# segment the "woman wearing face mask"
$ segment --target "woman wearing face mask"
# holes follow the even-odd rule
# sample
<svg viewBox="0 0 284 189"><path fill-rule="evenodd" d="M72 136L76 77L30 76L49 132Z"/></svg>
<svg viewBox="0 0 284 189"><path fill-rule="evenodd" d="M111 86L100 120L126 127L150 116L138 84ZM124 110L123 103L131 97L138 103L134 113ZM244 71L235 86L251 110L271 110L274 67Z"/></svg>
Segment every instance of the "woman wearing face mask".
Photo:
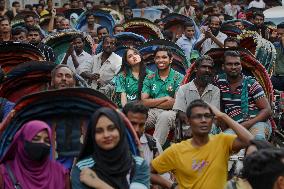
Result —
<svg viewBox="0 0 284 189"><path fill-rule="evenodd" d="M73 189L86 189L90 188L103 189L145 189L149 188L150 183L150 174L148 165L141 157L133 156L130 151L126 136L126 126L121 116L114 110L107 108L99 108L94 114L90 122L85 140L84 145L78 158L78 162L72 170L71 179Z"/></svg>
<svg viewBox="0 0 284 189"><path fill-rule="evenodd" d="M51 146L50 144L51 138L51 131L49 127L45 122L34 120L35 121L30 121L23 125L21 129L15 135L10 147L1 160L0 171L0 188L3 189L68 189L70 188L69 176L68 171L60 164L50 159L49 155Z"/></svg>
<svg viewBox="0 0 284 189"><path fill-rule="evenodd" d="M145 65L140 54L137 49L132 48L128 48L124 54L122 61L122 66L116 79L115 86L116 84L116 93L118 93L118 104L124 107L127 102L141 99L141 92L143 84L144 79L147 74L151 73L151 71L147 70Z"/></svg>

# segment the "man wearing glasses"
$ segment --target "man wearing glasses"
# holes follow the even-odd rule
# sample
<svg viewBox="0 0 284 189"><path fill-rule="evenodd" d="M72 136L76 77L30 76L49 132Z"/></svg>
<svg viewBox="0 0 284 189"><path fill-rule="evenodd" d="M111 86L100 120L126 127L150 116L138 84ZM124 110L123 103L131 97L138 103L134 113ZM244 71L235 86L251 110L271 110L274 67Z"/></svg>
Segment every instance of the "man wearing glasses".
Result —
<svg viewBox="0 0 284 189"><path fill-rule="evenodd" d="M203 188L218 189L224 188L227 180L227 171L229 156L234 152L236 152L245 147L249 144L249 142L253 137L248 130L233 120L226 114L219 111L216 107L209 105L202 100L198 99L193 101L186 110L188 121L192 129L192 138L173 145L164 151L165 152L156 158L151 162L152 173L157 173L158 178L161 173L172 171L178 183L171 183L160 177L161 185L166 188L173 189L177 188L182 189L199 189ZM237 135L229 135L225 134L209 135L215 117L218 120L227 124Z"/></svg>

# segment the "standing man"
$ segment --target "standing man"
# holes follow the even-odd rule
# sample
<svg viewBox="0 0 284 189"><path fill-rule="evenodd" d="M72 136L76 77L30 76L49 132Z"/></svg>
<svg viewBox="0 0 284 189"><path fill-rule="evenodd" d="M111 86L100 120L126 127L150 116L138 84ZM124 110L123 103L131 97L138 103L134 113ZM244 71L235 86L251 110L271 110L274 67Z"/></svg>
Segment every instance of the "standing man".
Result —
<svg viewBox="0 0 284 189"><path fill-rule="evenodd" d="M105 26L99 26L97 29L97 36L100 42L101 42L104 37L105 36L109 35L109 31L107 27Z"/></svg>
<svg viewBox="0 0 284 189"><path fill-rule="evenodd" d="M44 55L47 61L55 62L55 55L52 48L48 46L41 42L42 38L42 35L39 28L35 27L29 27L28 30L28 34L27 39L29 42L30 43L36 46Z"/></svg>
<svg viewBox="0 0 284 189"><path fill-rule="evenodd" d="M187 122L186 111L187 108L191 102L197 99L201 99L210 104L220 109L220 92L219 88L211 84L213 80L213 71L214 63L212 58L206 55L204 55L197 59L195 63L195 74L196 76L194 80L184 85L180 86L177 92L175 102L173 106L173 110L177 113L178 119L183 123L189 124ZM169 115L167 119L160 120L156 125L154 135L159 141L162 146L165 142L169 132L171 128L168 126L175 126L175 122L176 118L175 116L171 116Z"/></svg>
<svg viewBox="0 0 284 189"><path fill-rule="evenodd" d="M84 51L84 39L82 35L77 35L75 36L74 36L70 45L67 51L61 64L65 64L74 72L76 72L79 65L80 64L82 64L86 62L92 63L93 61L93 59L91 55Z"/></svg>
<svg viewBox="0 0 284 189"><path fill-rule="evenodd" d="M203 29L202 34L198 40L198 41L195 46L195 48L201 52L201 54L204 54L212 48L223 48L224 46L224 41L227 37L227 35L221 32L220 33L221 22L218 16L211 16L209 20L209 27L205 29Z"/></svg>
<svg viewBox="0 0 284 189"><path fill-rule="evenodd" d="M224 74L219 75L216 81L215 85L220 89L221 93L221 107L223 107L223 111L231 117L235 121L239 123L248 130L254 135L256 139L263 140L269 139L272 130L268 120L272 113L270 105L266 97L263 89L257 81L251 77L246 76L242 74L241 58L239 53L235 51L226 51L224 55L224 62L223 67ZM232 129L228 129L223 132L233 134L234 133Z"/></svg>
<svg viewBox="0 0 284 189"><path fill-rule="evenodd" d="M88 81L93 89L99 89L107 85L119 71L122 63L122 58L118 55L113 52L115 49L116 40L114 37L110 36L105 36L103 40L103 44L102 45L103 51L93 57L93 62L88 61L81 64L80 65L78 69L79 74Z"/></svg>
<svg viewBox="0 0 284 189"><path fill-rule="evenodd" d="M83 32L87 32L92 31L94 30L96 33L97 36L97 28L101 26L100 25L96 23L95 22L95 17L93 13L91 12L90 12L86 14L87 24L83 26L80 30Z"/></svg>
<svg viewBox="0 0 284 189"><path fill-rule="evenodd" d="M195 36L194 38L195 30L194 25L191 21L190 23L185 23L184 26L184 33L176 42L176 43L184 52L188 60L190 60L190 56L192 49L193 46L196 41Z"/></svg>
<svg viewBox="0 0 284 189"><path fill-rule="evenodd" d="M228 166L229 157L233 152L237 152L248 145L253 136L243 127L232 119L226 114L221 112L214 106L211 107L202 100L194 100L189 106L186 111L189 124L191 125L193 137L191 139L172 145L151 162L152 169L152 173L158 173L160 174L165 172L172 171L178 183L173 184L160 177L160 182L163 187L170 189L210 189L220 189L224 188L227 180ZM213 123L214 117L219 120L225 122L238 135L227 135L225 134L209 135Z"/></svg>
<svg viewBox="0 0 284 189"><path fill-rule="evenodd" d="M283 22L278 25L277 26L277 33L278 35L277 42L274 43L274 45L276 49L277 54L276 55L275 68L273 74L273 75L271 78L271 80L273 84L274 89L281 90L279 91L284 91L284 22Z"/></svg>
<svg viewBox="0 0 284 189"><path fill-rule="evenodd" d="M146 129L155 128L156 124L160 123L160 120L168 119L169 114L175 116L174 112L171 110L175 102L175 95L181 82L183 78L183 75L173 70L170 66L173 60L171 52L167 48L159 47L155 50L154 56L155 56L154 60L158 70L154 73L146 76L143 85L141 98L144 105L150 108L148 115L148 118L146 124Z"/></svg>
<svg viewBox="0 0 284 189"><path fill-rule="evenodd" d="M131 8L129 7L124 7L123 12L124 12L123 15L124 13L124 18L122 22L122 25L125 21L126 22L133 18L133 12Z"/></svg>
<svg viewBox="0 0 284 189"><path fill-rule="evenodd" d="M261 12L256 12L253 14L252 21L252 22L254 25L247 28L247 30L255 31L264 38L268 40L269 40L270 35L269 33L269 29L264 25L264 21L265 17L263 13Z"/></svg>

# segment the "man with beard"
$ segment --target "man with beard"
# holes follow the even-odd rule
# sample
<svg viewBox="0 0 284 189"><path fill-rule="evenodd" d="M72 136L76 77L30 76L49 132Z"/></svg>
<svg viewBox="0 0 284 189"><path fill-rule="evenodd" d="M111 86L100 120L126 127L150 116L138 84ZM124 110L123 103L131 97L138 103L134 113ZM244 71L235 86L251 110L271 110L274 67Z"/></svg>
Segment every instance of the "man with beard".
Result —
<svg viewBox="0 0 284 189"><path fill-rule="evenodd" d="M278 25L277 26L277 32L278 36L277 40L274 44L277 53L276 56L275 66L274 70L273 75L271 78L272 83L275 90L276 89L282 91L284 91L284 22L283 22Z"/></svg>
<svg viewBox="0 0 284 189"><path fill-rule="evenodd" d="M92 30L96 31L96 36L97 34L97 28L101 26L100 25L96 23L95 22L95 17L93 13L91 12L90 12L86 14L87 24L83 26L80 30L83 32L88 32Z"/></svg>
<svg viewBox="0 0 284 189"><path fill-rule="evenodd" d="M76 83L75 74L67 65L59 64L61 65L58 65L52 70L51 75L51 82L50 89L59 89L70 88L75 87Z"/></svg>
<svg viewBox="0 0 284 189"><path fill-rule="evenodd" d="M81 64L80 65L78 69L79 74L88 81L93 89L99 89L107 85L119 71L122 63L122 58L118 55L113 52L115 49L116 40L114 37L110 36L105 36L103 39L102 45L103 51L93 57L93 61L92 62L88 61Z"/></svg>
<svg viewBox="0 0 284 189"><path fill-rule="evenodd" d="M131 8L129 7L125 7L123 11L124 13L124 18L122 22L120 23L124 24L123 23L128 21L129 20L133 18L133 12Z"/></svg>
<svg viewBox="0 0 284 189"><path fill-rule="evenodd" d="M82 35L75 35L72 39L72 41L67 51L61 64L65 64L74 72L76 72L78 67L79 67L79 64L82 64L86 62L92 63L93 61L92 56L86 52L84 50L84 39Z"/></svg>
<svg viewBox="0 0 284 189"><path fill-rule="evenodd" d="M268 120L272 113L270 105L266 97L263 89L259 83L253 78L242 74L242 68L240 54L235 51L226 51L224 55L224 63L222 67L224 74L218 75L215 85L221 90L221 107L223 108L223 112L226 112L229 116L248 130L255 136L255 139L262 140L269 139L272 130ZM223 131L230 134L235 133L230 129Z"/></svg>
<svg viewBox="0 0 284 189"><path fill-rule="evenodd" d="M28 30L27 40L32 44L36 46L44 55L47 61L55 62L55 55L52 48L48 46L41 42L42 36L42 34L39 28L35 27L29 27Z"/></svg>
<svg viewBox="0 0 284 189"><path fill-rule="evenodd" d="M170 146L160 155L151 162L151 172L157 177L159 177L160 182L164 188L173 189L223 189L227 181L228 165L229 156L234 152L237 152L248 145L253 137L248 131L239 124L233 120L226 114L219 111L216 107L212 106L211 107L201 99L197 99L190 103L190 104L186 111L187 119L192 129L192 138ZM224 122L233 130L235 131L237 135L227 135L222 133L215 135L209 135L214 119L215 118ZM167 181L158 175L170 171L172 171L177 181L178 182L173 184Z"/></svg>
<svg viewBox="0 0 284 189"><path fill-rule="evenodd" d="M174 120L175 112L171 110L175 102L175 94L178 89L183 78L183 75L173 70L170 66L173 60L171 52L166 48L158 47L154 54L155 58L154 59L155 63L157 66L157 70L155 73L147 75L144 80L143 85L141 98L144 105L150 108L146 124L146 129L155 128L159 128L164 129L163 127L173 127L172 125L167 126L172 123L164 122L170 119L170 120ZM164 141L164 139L160 139L155 129L154 136L160 141ZM163 143L159 142L163 145Z"/></svg>
<svg viewBox="0 0 284 189"><path fill-rule="evenodd" d="M256 12L253 14L252 21L254 25L251 26L247 28L247 30L254 31L255 31L264 38L268 40L269 40L269 30L264 24L264 19L265 17L263 13L261 12Z"/></svg>
<svg viewBox="0 0 284 189"><path fill-rule="evenodd" d="M209 19L209 27L205 29L202 29L202 34L198 40L197 44L196 42L195 48L200 51L201 51L201 54L204 54L212 48L223 48L224 46L224 41L227 37L227 35L221 32L220 33L221 22L218 16L211 16Z"/></svg>
<svg viewBox="0 0 284 189"><path fill-rule="evenodd" d="M196 40L195 35L194 37L195 31L194 24L192 23L185 23L184 26L184 33L176 42L177 45L183 50L186 55L188 60L190 60L190 55L192 50L193 44L194 44Z"/></svg>
<svg viewBox="0 0 284 189"><path fill-rule="evenodd" d="M196 78L192 81L186 84L181 86L177 91L176 98L173 108L175 115L177 111L177 118L182 122L187 124L186 112L186 108L188 107L191 102L197 99L201 99L208 103L213 105L220 109L220 90L215 86L211 84L213 77L213 71L214 63L212 58L206 55L204 55L197 59L195 63L196 67L195 68ZM171 126L175 126L175 122L176 116L168 116L168 118L163 120L158 120L163 123L156 124L156 128L154 134L154 135L162 145L163 145L166 140L168 134ZM172 124L166 124L170 122Z"/></svg>
<svg viewBox="0 0 284 189"><path fill-rule="evenodd" d="M10 22L7 18L3 18L5 19L0 20L0 41L10 41L11 39L11 29Z"/></svg>

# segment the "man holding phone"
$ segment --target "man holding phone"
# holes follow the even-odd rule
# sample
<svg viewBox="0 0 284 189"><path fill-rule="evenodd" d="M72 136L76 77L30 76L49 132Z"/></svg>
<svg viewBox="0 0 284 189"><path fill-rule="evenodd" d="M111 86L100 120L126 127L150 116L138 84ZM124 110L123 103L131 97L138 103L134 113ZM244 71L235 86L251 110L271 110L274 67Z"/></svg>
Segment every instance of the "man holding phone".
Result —
<svg viewBox="0 0 284 189"><path fill-rule="evenodd" d="M67 51L61 64L66 64L73 72L77 72L78 71L77 69L79 65L87 62L93 62L93 59L91 55L84 51L84 40L83 36L79 35L75 35L72 39L72 41Z"/></svg>

